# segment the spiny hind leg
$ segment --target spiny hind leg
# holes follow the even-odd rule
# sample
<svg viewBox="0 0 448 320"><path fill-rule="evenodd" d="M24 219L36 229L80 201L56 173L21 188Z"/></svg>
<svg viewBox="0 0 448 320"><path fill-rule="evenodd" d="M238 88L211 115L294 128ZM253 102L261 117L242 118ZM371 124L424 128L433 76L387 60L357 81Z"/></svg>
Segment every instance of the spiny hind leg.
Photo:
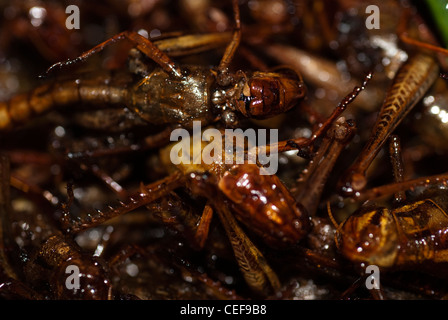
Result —
<svg viewBox="0 0 448 320"><path fill-rule="evenodd" d="M177 171L162 179L146 185L141 184L140 191L130 196L124 201L119 201L119 205L115 207L109 206L103 210L98 210L94 213L90 213L82 217L74 218L70 215L69 207L70 201L74 198L69 189L69 205L63 205L63 216L61 220L61 225L65 231L75 234L80 232L89 228L95 227L111 219L134 210L167 195L175 189L182 186L184 182L183 175Z"/></svg>
<svg viewBox="0 0 448 320"><path fill-rule="evenodd" d="M263 295L266 295L273 291L276 292L280 289L280 282L276 274L270 266L263 255L247 236L241 228L227 206L213 201L215 207L229 239L236 259L247 284L256 292Z"/></svg>

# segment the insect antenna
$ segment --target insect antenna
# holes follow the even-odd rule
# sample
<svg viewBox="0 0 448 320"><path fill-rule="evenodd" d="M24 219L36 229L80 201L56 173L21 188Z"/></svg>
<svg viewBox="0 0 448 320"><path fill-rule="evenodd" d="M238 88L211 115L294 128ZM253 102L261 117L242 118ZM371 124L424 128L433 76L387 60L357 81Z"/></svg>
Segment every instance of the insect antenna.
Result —
<svg viewBox="0 0 448 320"><path fill-rule="evenodd" d="M330 220L336 229L335 243L337 248L339 248L340 247L338 234L343 234L342 229L342 225L343 223L338 224L332 213L330 201L327 201L327 212Z"/></svg>
<svg viewBox="0 0 448 320"><path fill-rule="evenodd" d="M328 215L330 219L330 220L337 230L339 227L339 225L335 219L332 213L330 201L327 201L327 209Z"/></svg>
<svg viewBox="0 0 448 320"><path fill-rule="evenodd" d="M434 45L424 42L423 42L409 37L405 34L402 34L400 37L401 40L406 43L415 46L422 48L448 56L448 49L447 49Z"/></svg>
<svg viewBox="0 0 448 320"><path fill-rule="evenodd" d="M423 31L419 30L419 34L422 35L425 41L421 41L410 37L406 29L410 19L409 18L410 13L409 10L405 10L405 11L401 18L397 28L397 34L399 35L399 39L404 43L408 44L412 46L424 49L444 55L448 57L448 49L446 49L437 45L438 41L434 37L429 31L425 24L417 17L413 17L418 20L419 28L423 27ZM446 67L446 64L441 61L441 64ZM429 44L427 41L433 42Z"/></svg>
<svg viewBox="0 0 448 320"><path fill-rule="evenodd" d="M258 147L254 147L255 153L253 154L259 154L261 151L265 154L270 153L272 148L274 147L276 152L283 152L291 150L300 150L304 148L312 145L317 139L325 134L336 120L346 109L353 101L366 87L368 83L373 77L373 73L371 70L365 77L362 84L360 86L356 86L350 93L346 95L333 111L330 115L315 132L313 132L311 138L305 138L303 137L281 141L263 146Z"/></svg>

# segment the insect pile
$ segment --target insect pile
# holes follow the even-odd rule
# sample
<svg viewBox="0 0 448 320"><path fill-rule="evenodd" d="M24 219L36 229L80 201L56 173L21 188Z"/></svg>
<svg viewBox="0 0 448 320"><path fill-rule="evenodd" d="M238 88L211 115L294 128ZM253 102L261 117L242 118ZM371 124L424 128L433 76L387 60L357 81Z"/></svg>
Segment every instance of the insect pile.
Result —
<svg viewBox="0 0 448 320"><path fill-rule="evenodd" d="M447 65L443 26L434 21L431 7L415 1L286 0L178 1L158 0L150 2L105 0L94 2L76 1L81 17L79 30L66 25L68 1L8 1L0 6L4 16L0 32L0 293L2 299L440 299L447 296L447 278L443 270L448 261L448 208L446 159L448 155ZM268 165L259 157L251 162L254 152L275 162L275 172L266 172ZM259 132L258 144L251 146L249 132ZM172 138L175 132L182 132L182 147ZM373 276L377 286L369 286Z"/></svg>

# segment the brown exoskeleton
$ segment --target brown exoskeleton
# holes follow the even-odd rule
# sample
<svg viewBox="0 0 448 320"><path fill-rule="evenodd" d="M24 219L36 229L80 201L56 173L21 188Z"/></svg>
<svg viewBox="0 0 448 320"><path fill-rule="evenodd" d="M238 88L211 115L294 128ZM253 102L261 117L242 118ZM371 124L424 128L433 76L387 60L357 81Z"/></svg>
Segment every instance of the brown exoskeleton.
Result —
<svg viewBox="0 0 448 320"><path fill-rule="evenodd" d="M0 280L1 284L0 295L8 297L8 292L19 294L22 298L35 299L99 299L103 300L112 298L112 287L103 261L84 252L70 237L66 237L52 225L51 221L43 219L43 223L37 223L39 214L29 215L28 226L36 226L22 237L20 244L28 250L20 251L24 249L19 247L11 238L12 233L11 226L12 219L9 194L9 160L7 156L0 155L1 194L0 199L0 269L4 271L7 281L3 275ZM66 285L66 280L69 275L67 271L70 266L77 268L76 275L80 285L78 288L71 288Z"/></svg>
<svg viewBox="0 0 448 320"><path fill-rule="evenodd" d="M210 165L205 164L193 165L182 164L173 168L174 172L164 180L147 186L142 186L141 194L132 198L131 203L123 203L121 207L92 215L80 220L66 219L66 227L72 232L77 232L104 222L113 217L150 202L185 184L194 195L207 197L208 201L199 224L194 232L197 243L204 245L213 210L217 212L231 243L235 256L249 286L258 293L266 293L280 288L280 283L275 273L267 263L262 254L245 234L232 213L236 213L237 219L262 238L267 244L277 247L283 247L297 243L307 234L310 224L308 209L299 202L302 198L295 199L291 193L275 175L260 175L260 167L250 163L232 165L216 162ZM317 152L324 160L320 163L325 169L308 177L321 186L332 168L337 157L352 135L354 129L342 120L330 129L331 134L324 143L324 149ZM303 193L304 198L318 199L322 188L315 188L313 194ZM169 153L173 146L168 146L163 153Z"/></svg>
<svg viewBox="0 0 448 320"><path fill-rule="evenodd" d="M388 138L406 116L423 97L428 90L435 82L439 75L439 65L443 67L445 65L443 59L438 59L434 52L446 55L448 55L448 51L435 45L433 37L427 30L422 37L426 42L410 38L405 30L407 20L405 15L403 21L398 28L401 41L424 49L414 54L403 64L397 72L390 87L389 88L369 138L363 149L354 162L349 168L340 181L339 186L341 193L350 196L354 196L365 188L367 183L366 172Z"/></svg>
<svg viewBox="0 0 448 320"><path fill-rule="evenodd" d="M341 189L344 194L352 195L364 189L367 183L366 172L373 160L376 156L389 136L403 119L423 96L438 76L438 67L434 58L431 56L423 54L418 54L409 60L398 72L392 85L389 90L377 119L369 140L356 160L348 170L346 174L341 181Z"/></svg>
<svg viewBox="0 0 448 320"><path fill-rule="evenodd" d="M97 80L80 77L72 79L44 84L25 94L15 96L9 101L0 103L0 131L8 130L28 121L34 115L39 115L52 109L57 106L64 106L79 102L124 106L138 114L144 121L154 124L181 124L189 128L194 120L201 121L204 126L220 118L229 125L235 126L236 118L233 113L237 111L246 117L255 118L266 118L284 112L294 107L305 94L305 87L299 75L286 73L272 72L260 72L248 73L241 71L232 74L228 68L240 42L241 34L238 1L233 1L236 26L217 70L202 66L180 66L171 60L169 56L201 51L219 46L229 37L229 33L198 36L186 36L176 39L162 40L157 44L135 32L123 32L100 44L75 59L53 65L49 70L72 64L78 61L83 61L93 54L102 50L108 45L123 39L131 41L141 53L156 63L160 67L151 69L146 66L143 72L144 76L134 82L115 86L116 80L112 76Z"/></svg>
<svg viewBox="0 0 448 320"><path fill-rule="evenodd" d="M393 156L395 152L400 152L400 145L397 137L393 135L391 145L393 165L396 183L366 191L360 197L370 199L377 196L395 193L395 204L393 208L380 207L365 205L350 216L338 227L336 240L339 250L345 257L354 262L366 265L374 265L386 269L412 268L425 271L425 267L447 262L448 222L446 188L447 174L421 178L408 181L402 181L402 165L398 156ZM420 185L427 186L443 183L434 190L428 189L418 200L406 201L404 191Z"/></svg>
<svg viewBox="0 0 448 320"><path fill-rule="evenodd" d="M10 198L6 194L10 188L7 175L7 157L0 157L1 194L0 199L0 295L3 299L102 299L135 299L137 294L139 298L165 298L168 293L175 297L185 297L181 291L183 287L191 288L191 281L180 280L166 283L155 272L164 272L164 276L172 280L174 275L163 271L170 268L183 268L169 259L171 254L164 248L165 257L161 260L153 248L142 248L137 245L123 246L119 250L105 256L103 249L111 244L108 239L119 229L124 230L130 225L133 234L137 233L133 219L139 214L130 215L128 221L120 220L119 225L109 224L106 228L100 227L91 230L74 238L70 235L62 233L47 216L49 212L42 210L36 206L29 199L22 197L24 195L34 195L51 200L35 187L18 181L11 174L11 186L20 190L19 194L15 193L11 198L13 203L27 203L29 208L25 205L16 206L6 213L6 203L2 200ZM139 261L157 261L150 278L151 288L141 291L121 287L127 278L126 267L130 257ZM190 274L199 289L202 285L213 297L238 298L234 291L228 290L218 281L214 281L205 274L200 274L186 265L183 272ZM62 205L62 211L66 212L71 208L70 204L73 200L73 191L69 188L69 203ZM90 231L94 233L99 231L102 235L97 243L89 235ZM141 212L145 222L152 217L146 212ZM199 290L190 293L190 297L201 294ZM183 210L177 202L178 210ZM74 286L78 281L79 287ZM142 269L139 274L144 274ZM140 224L142 220L137 219Z"/></svg>
<svg viewBox="0 0 448 320"><path fill-rule="evenodd" d="M278 151L298 149L314 144L317 139L324 137L313 162L308 169L301 188L293 195L275 175L261 175L259 165L245 161L240 164L234 162L226 163L225 158L235 160L235 150L227 150L223 141L224 156L215 159L210 163L202 160L194 165L186 161L173 165L170 156L173 146L169 146L162 150L161 157L170 168L172 173L167 177L146 186L142 185L140 193L130 197L130 201L122 202L118 208L110 207L106 210L74 220L68 216L64 216L64 228L70 232L77 232L100 224L116 216L130 211L141 206L146 205L184 185L193 195L205 197L208 202L199 223L194 231L196 244L199 248L204 244L214 209L217 213L231 243L235 256L249 286L257 292L262 293L279 289L280 283L276 275L260 252L251 242L237 222L237 219L253 232L260 236L267 244L276 247L285 247L299 242L307 233L310 226L310 218L314 213L326 180L339 154L350 140L354 132L353 124L338 116L363 88L356 87L343 101L327 120L312 134L311 138L301 138L279 142L274 145L256 147L274 152L273 147ZM208 146L202 141L193 141L187 145L193 150L199 148L202 152ZM364 84L370 79L370 74ZM236 220L232 212L236 214Z"/></svg>
<svg viewBox="0 0 448 320"><path fill-rule="evenodd" d="M338 242L342 254L352 261L374 265L384 268L395 268L415 266L423 266L427 264L446 262L447 238L448 221L445 190L440 190L438 195L430 196L426 199L414 201L392 209L365 206L357 211L343 223L339 230Z"/></svg>

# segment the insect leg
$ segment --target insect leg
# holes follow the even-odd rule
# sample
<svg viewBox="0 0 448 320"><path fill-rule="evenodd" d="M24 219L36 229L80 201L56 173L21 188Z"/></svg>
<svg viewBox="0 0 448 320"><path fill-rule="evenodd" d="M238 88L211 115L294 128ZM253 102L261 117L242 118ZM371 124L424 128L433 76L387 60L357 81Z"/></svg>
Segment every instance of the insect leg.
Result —
<svg viewBox="0 0 448 320"><path fill-rule="evenodd" d="M14 246L12 235L10 217L11 212L10 193L10 164L9 159L6 155L0 154L0 267L9 278L18 279L18 276L13 267L10 254L13 251L18 252Z"/></svg>
<svg viewBox="0 0 448 320"><path fill-rule="evenodd" d="M316 153L316 155L310 162L307 169L299 181L300 185L298 189L293 193L297 202L302 204L308 212L310 216L314 216L318 206L322 192L328 177L334 166L337 159L342 151L354 135L356 129L353 124L348 122L343 118L339 118L329 130Z"/></svg>
<svg viewBox="0 0 448 320"><path fill-rule="evenodd" d="M340 183L341 191L345 194L349 195L365 188L367 182L366 175L367 170L389 136L395 129L402 120L422 97L438 76L438 67L434 59L430 56L423 54L417 54L401 67L397 74L391 87L388 92L370 137L363 150L344 176Z"/></svg>
<svg viewBox="0 0 448 320"><path fill-rule="evenodd" d="M393 194L401 191L412 190L418 187L425 187L439 184L448 185L448 172L444 173L430 176L422 177L410 180L388 184L381 186L368 189L359 192L352 197L356 200L359 201L373 200L374 199L392 195Z"/></svg>
<svg viewBox="0 0 448 320"><path fill-rule="evenodd" d="M229 238L236 258L241 271L248 285L255 291L261 293L266 293L269 291L269 287L276 291L280 290L280 281L275 273L268 264L261 252L256 247L245 234L230 211L227 206L220 203L214 203L214 206Z"/></svg>
<svg viewBox="0 0 448 320"><path fill-rule="evenodd" d="M48 190L43 189L37 185L27 182L20 178L15 176L11 176L10 179L10 185L19 190L20 190L25 193L30 193L38 195L45 199L48 203L53 205L58 202L58 198Z"/></svg>
<svg viewBox="0 0 448 320"><path fill-rule="evenodd" d="M404 174L403 161L401 151L401 145L400 140L397 135L392 135L390 139L389 151L393 170L394 177L395 183L399 183L404 181ZM394 203L398 203L402 202L406 200L406 196L404 191L397 191L394 196Z"/></svg>
<svg viewBox="0 0 448 320"><path fill-rule="evenodd" d="M448 50L439 46L435 36L432 33L421 17L417 15L412 17L415 19L418 26L418 33L420 37L423 41L415 39L409 36L407 29L410 20L410 14L409 9L405 10L397 27L397 33L399 37L402 42L416 47L431 51L437 53L441 55L448 56ZM439 57L439 62L441 66L445 69L447 67L445 61Z"/></svg>
<svg viewBox="0 0 448 320"><path fill-rule="evenodd" d="M231 32L222 32L218 33L212 33L193 35L185 35L173 38L159 40L155 40L153 43L162 51L166 53L171 57L185 56L223 47L233 39L233 36Z"/></svg>
<svg viewBox="0 0 448 320"><path fill-rule="evenodd" d="M177 171L165 178L157 181L150 184L141 186L141 192L130 196L126 201L120 201L119 206L114 208L110 206L104 211L98 210L93 214L89 214L85 217L74 219L70 217L69 212L65 210L62 220L62 225L68 232L77 233L88 228L97 226L113 218L131 211L147 204L166 195L173 190L181 186L183 181L182 175Z"/></svg>
<svg viewBox="0 0 448 320"><path fill-rule="evenodd" d="M175 193L172 193L165 197L146 205L147 209L153 214L157 216L167 226L181 233L191 243L193 247L199 250L203 248L208 237L210 224L213 216L213 209L208 202L204 208L200 220L193 208L186 203Z"/></svg>
<svg viewBox="0 0 448 320"><path fill-rule="evenodd" d="M181 78L181 69L169 58L167 54L162 51L150 40L142 36L136 32L124 31L101 43L89 50L83 53L77 58L53 64L47 71L47 74L51 73L54 69L58 69L79 62L85 61L90 56L103 50L107 46L116 42L126 39L136 45L136 48L162 67L167 72L174 77Z"/></svg>
<svg viewBox="0 0 448 320"><path fill-rule="evenodd" d="M362 275L355 280L349 288L342 293L341 299L344 300L349 300L353 298L351 297L355 292L356 291L365 286L365 282L367 277L367 275ZM373 288L368 290L370 294L374 300L385 300L386 298L382 289L381 288L377 289Z"/></svg>
<svg viewBox="0 0 448 320"><path fill-rule="evenodd" d="M264 146L258 148L257 152L261 151L270 153L271 148L274 147L277 152L282 152L291 150L295 150L307 147L311 145L319 138L323 136L347 107L358 95L362 90L364 90L368 82L372 77L372 73L369 73L364 80L363 84L354 88L352 92L345 97L339 104L332 113L318 129L314 132L312 134L310 138L306 138L302 137L295 139L290 139L273 144L268 145Z"/></svg>
<svg viewBox="0 0 448 320"><path fill-rule="evenodd" d="M225 52L217 69L221 72L225 72L230 64L240 43L241 39L241 29L240 12L238 4L238 0L232 0L233 9L234 13L235 25L233 33L233 36L231 41L226 48Z"/></svg>
<svg viewBox="0 0 448 320"><path fill-rule="evenodd" d="M0 278L0 297L10 300L14 299L20 300L24 299L29 300L44 300L44 297L32 289L22 282L15 279L10 278L6 279Z"/></svg>
<svg viewBox="0 0 448 320"><path fill-rule="evenodd" d="M170 142L170 136L175 127L170 126L165 129L153 135L147 136L143 141L127 146L117 147L105 149L100 149L90 150L75 152L68 152L66 156L70 159L75 159L91 158L104 157L127 153L141 151L149 149L153 149L158 148L164 146Z"/></svg>
<svg viewBox="0 0 448 320"><path fill-rule="evenodd" d="M91 172L105 184L109 189L113 191L122 198L124 198L128 196L128 194L126 190L106 172L100 168L97 164L89 164L81 162L79 162L79 165L82 170Z"/></svg>
<svg viewBox="0 0 448 320"><path fill-rule="evenodd" d="M213 215L213 209L209 203L207 203L203 211L200 222L199 221L195 235L195 239L198 244L199 249L200 248L204 248L205 242L208 237L210 225Z"/></svg>

